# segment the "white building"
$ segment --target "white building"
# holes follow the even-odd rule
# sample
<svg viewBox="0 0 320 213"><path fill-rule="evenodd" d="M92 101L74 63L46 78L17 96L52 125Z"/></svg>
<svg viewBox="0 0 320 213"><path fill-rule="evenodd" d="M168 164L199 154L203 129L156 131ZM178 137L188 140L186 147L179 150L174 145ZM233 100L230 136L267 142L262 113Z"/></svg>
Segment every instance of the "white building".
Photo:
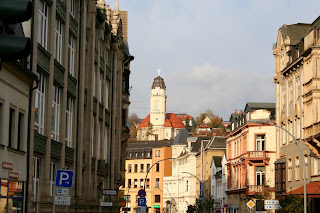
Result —
<svg viewBox="0 0 320 213"><path fill-rule="evenodd" d="M227 179L227 175L225 167L225 165L227 161L225 154L223 157L214 157L212 158L211 167L211 195L214 199L216 204L220 205L221 209L226 201L227 196L225 192L226 190Z"/></svg>

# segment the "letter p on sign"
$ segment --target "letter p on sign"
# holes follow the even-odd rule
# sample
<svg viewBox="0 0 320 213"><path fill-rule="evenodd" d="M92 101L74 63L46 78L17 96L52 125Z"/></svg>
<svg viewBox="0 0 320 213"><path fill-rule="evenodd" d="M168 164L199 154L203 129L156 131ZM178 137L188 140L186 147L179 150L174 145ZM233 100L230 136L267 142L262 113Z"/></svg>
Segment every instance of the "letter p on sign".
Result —
<svg viewBox="0 0 320 213"><path fill-rule="evenodd" d="M64 187L68 188L72 187L73 175L73 171L71 170L57 170L56 178L55 182L55 186L58 187Z"/></svg>

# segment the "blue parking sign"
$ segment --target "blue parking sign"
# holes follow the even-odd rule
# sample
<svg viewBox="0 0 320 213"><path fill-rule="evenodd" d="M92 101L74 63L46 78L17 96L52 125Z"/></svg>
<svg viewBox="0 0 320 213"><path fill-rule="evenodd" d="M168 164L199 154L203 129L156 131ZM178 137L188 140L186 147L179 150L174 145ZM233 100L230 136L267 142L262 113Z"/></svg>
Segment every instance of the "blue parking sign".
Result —
<svg viewBox="0 0 320 213"><path fill-rule="evenodd" d="M146 206L146 198L138 198L138 206Z"/></svg>
<svg viewBox="0 0 320 213"><path fill-rule="evenodd" d="M57 170L57 172L55 182L55 186L58 187L63 187L70 188L72 187L73 175L73 171L71 170Z"/></svg>

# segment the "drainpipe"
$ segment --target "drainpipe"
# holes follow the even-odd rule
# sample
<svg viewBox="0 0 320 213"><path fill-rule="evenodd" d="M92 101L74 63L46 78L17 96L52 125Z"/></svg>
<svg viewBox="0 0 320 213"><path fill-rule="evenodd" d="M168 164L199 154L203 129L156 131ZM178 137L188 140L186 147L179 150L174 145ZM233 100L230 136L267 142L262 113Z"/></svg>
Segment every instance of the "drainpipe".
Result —
<svg viewBox="0 0 320 213"><path fill-rule="evenodd" d="M81 63L80 65L81 57L81 53L82 47L81 49L82 39L82 12L84 11L83 8L83 0L81 0L80 3L80 8L79 33L79 45L78 64L78 91L77 104L78 108L77 113L77 121L76 140L76 151L75 149L76 154L76 158L75 164L76 162L75 169L75 198L76 204L75 209L77 213L78 205L78 192L77 194L78 188L78 168L79 148L79 126L80 106L79 108L80 102L80 95L81 89L80 85L81 75Z"/></svg>

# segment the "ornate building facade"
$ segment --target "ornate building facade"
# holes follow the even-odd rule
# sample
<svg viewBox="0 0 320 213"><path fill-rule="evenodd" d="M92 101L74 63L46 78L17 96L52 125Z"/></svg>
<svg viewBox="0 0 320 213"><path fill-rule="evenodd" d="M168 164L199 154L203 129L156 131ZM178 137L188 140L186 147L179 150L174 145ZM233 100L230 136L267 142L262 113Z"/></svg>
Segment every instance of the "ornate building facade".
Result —
<svg viewBox="0 0 320 213"><path fill-rule="evenodd" d="M39 78L37 89L33 92L32 113L30 135L31 142L28 151L30 155L27 193L28 197L26 208L31 212L52 212L61 207L53 204L53 198L56 194L55 179L57 169L72 170L74 173L73 184L69 191L71 203L67 211L78 212L99 212L100 201L112 203L110 207L102 207L102 212L119 212L118 187L124 183L125 150L129 131L126 125L129 102L129 87L130 61L134 59L129 52L127 40L127 12L119 10L118 0L113 11L103 0L33 0L34 11L32 33L33 39L32 70ZM102 193L103 189L110 189L118 191L116 196L107 196Z"/></svg>

